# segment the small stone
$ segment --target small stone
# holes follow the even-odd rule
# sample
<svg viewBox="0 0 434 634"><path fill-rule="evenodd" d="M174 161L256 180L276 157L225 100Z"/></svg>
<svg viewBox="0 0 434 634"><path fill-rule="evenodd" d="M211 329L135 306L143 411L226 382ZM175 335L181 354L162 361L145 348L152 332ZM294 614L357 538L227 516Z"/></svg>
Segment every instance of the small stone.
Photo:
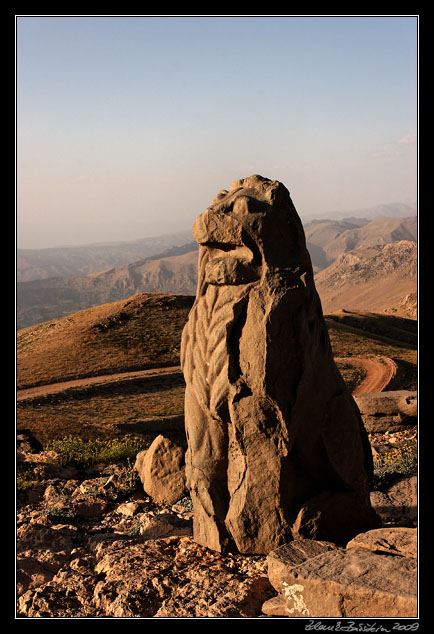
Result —
<svg viewBox="0 0 434 634"><path fill-rule="evenodd" d="M75 508L76 512L79 517L88 518L92 518L97 517L101 515L108 509L108 505L105 501L91 500L85 500L77 504Z"/></svg>
<svg viewBox="0 0 434 634"><path fill-rule="evenodd" d="M117 513L122 514L126 516L134 516L139 510L143 506L136 502L127 502L129 503L124 503L119 506L116 510Z"/></svg>
<svg viewBox="0 0 434 634"><path fill-rule="evenodd" d="M49 484L46 488L44 492L44 497L47 501L48 500L55 498L59 496L59 492L57 488L53 485Z"/></svg>

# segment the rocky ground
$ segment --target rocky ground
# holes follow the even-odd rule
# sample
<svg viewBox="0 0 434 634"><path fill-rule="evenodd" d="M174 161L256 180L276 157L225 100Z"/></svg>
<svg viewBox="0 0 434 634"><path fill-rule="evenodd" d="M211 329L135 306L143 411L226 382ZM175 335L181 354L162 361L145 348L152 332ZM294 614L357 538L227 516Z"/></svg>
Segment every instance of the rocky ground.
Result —
<svg viewBox="0 0 434 634"><path fill-rule="evenodd" d="M49 617L179 617L271 618L283 615L270 609L270 599L278 600L279 595L268 574L269 563L266 556L221 555L198 545L192 539L192 512L190 498L186 495L172 505L158 504L146 494L128 464L97 465L84 469L59 465L59 456L22 442L18 452L18 468L30 467L38 480L17 496L17 614L18 618ZM399 478L379 491L372 491L372 503L383 519L384 527L417 527L417 480L415 476ZM369 435L375 453L383 453L395 447L417 443L416 427L401 432Z"/></svg>
<svg viewBox="0 0 434 634"><path fill-rule="evenodd" d="M38 474L39 482L17 497L17 585L19 617L234 617L252 617L260 615L261 604L275 593L267 578L265 557L222 556L192 542L192 512L188 496L171 506L158 505L142 491L134 489L128 481L127 468L124 463L109 466L99 465L83 470L58 465L53 452L19 452L19 460L26 463Z"/></svg>

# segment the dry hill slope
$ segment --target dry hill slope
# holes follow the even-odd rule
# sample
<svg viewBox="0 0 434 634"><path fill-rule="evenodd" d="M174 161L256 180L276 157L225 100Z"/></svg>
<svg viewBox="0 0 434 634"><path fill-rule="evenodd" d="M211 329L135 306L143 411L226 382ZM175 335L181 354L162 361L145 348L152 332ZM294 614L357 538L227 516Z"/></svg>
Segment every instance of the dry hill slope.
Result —
<svg viewBox="0 0 434 634"><path fill-rule="evenodd" d="M54 438L63 438L71 434L85 438L106 437L132 432L147 419L170 420L183 415L184 383L179 364L179 353L181 333L194 300L193 296L154 294L138 294L128 299L84 310L69 316L18 331L17 344L17 425L19 429L30 429L43 444ZM393 360L399 371L389 389L415 389L417 377L416 357L417 335L414 321L383 315L356 313L337 313L326 317L333 350L340 370L348 386L353 390L366 376L366 368L354 360L376 357Z"/></svg>
<svg viewBox="0 0 434 634"><path fill-rule="evenodd" d="M364 249L357 249L343 254L332 264L326 269L316 275L316 286L322 302L324 312L328 313L344 308L350 310L367 310L375 312L381 312L402 304L403 299L417 291L417 243L403 240L398 242ZM403 314L409 317L417 317L412 309L413 314Z"/></svg>
<svg viewBox="0 0 434 634"><path fill-rule="evenodd" d="M360 221L358 225L345 220L339 221L328 220L323 222L318 221L305 228L306 239L315 270L319 271L332 263L342 254L355 249L363 249L375 246L380 246L402 240L417 241L417 218L413 216L408 218L378 218L369 222Z"/></svg>
<svg viewBox="0 0 434 634"><path fill-rule="evenodd" d="M167 366L179 365L179 351L181 332L194 300L194 296L155 294L137 294L127 299L90 308L65 317L46 322L20 330L17 334L17 387L22 388L80 378Z"/></svg>
<svg viewBox="0 0 434 634"><path fill-rule="evenodd" d="M173 249L165 255L155 256L86 276L77 276L39 280L17 284L17 325L19 329L38 323L65 316L90 307L125 299L137 292L195 294L197 281L197 251L195 242Z"/></svg>

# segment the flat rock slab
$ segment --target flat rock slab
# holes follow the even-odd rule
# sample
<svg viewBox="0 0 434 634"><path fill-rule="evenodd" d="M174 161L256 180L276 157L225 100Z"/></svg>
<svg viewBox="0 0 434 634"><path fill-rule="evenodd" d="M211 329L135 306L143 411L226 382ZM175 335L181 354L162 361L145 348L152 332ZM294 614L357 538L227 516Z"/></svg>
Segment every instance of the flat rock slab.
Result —
<svg viewBox="0 0 434 634"><path fill-rule="evenodd" d="M417 424L417 391L398 390L356 395L354 397L360 411L366 430L370 433L375 433L400 431Z"/></svg>
<svg viewBox="0 0 434 634"><path fill-rule="evenodd" d="M347 617L358 618L394 618L417 617L417 590L416 529L404 528L398 530L388 529L378 529L359 535L348 544L347 548L331 547L326 543L306 544L303 548L304 555L313 555L299 564L295 563L304 558L300 554L300 545L294 542L272 552L267 559L270 582L280 595L264 603L262 610L266 615L305 618Z"/></svg>
<svg viewBox="0 0 434 634"><path fill-rule="evenodd" d="M403 527L392 527L387 529L382 529L372 530L357 536L348 543L346 548L365 548L371 551L379 553L393 554L416 559L418 551L417 546L417 530Z"/></svg>
<svg viewBox="0 0 434 634"><path fill-rule="evenodd" d="M311 539L298 539L283 545L270 553L267 558L269 579L273 586L277 589L281 588L281 584L287 581L286 575L289 570L317 556L336 549L336 545L330 542L310 540Z"/></svg>

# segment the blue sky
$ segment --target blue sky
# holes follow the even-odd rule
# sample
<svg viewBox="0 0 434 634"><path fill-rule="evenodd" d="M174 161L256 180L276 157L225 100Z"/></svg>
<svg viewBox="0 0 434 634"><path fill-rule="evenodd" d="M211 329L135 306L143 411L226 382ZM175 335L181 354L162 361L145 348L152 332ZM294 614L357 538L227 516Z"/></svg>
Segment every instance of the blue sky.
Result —
<svg viewBox="0 0 434 634"><path fill-rule="evenodd" d="M218 191L239 178L257 173L282 181L288 187L300 216L336 210L355 209L390 202L416 202L417 193L417 16L352 17L312 16L159 16L17 16L17 232L19 248L36 248L114 240L125 240L188 229Z"/></svg>

